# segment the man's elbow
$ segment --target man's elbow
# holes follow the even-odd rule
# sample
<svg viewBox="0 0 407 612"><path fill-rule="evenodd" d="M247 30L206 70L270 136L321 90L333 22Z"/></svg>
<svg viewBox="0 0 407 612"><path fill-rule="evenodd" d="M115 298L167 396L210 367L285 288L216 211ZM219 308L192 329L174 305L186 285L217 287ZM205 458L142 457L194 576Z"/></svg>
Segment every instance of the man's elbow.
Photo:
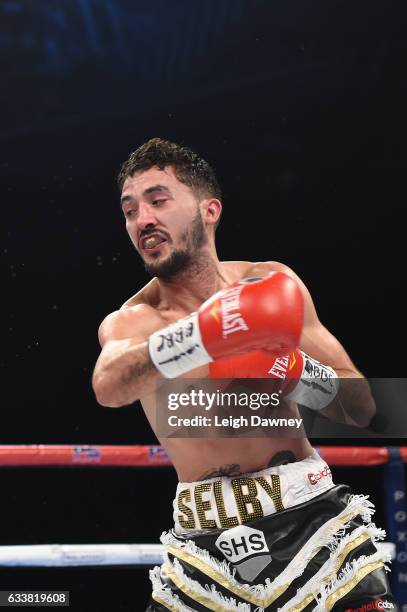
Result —
<svg viewBox="0 0 407 612"><path fill-rule="evenodd" d="M343 400L343 404L347 413L352 420L353 424L361 428L369 429L371 423L375 417L376 413L376 404L369 385L366 379L360 379L348 380L349 390L351 393Z"/></svg>
<svg viewBox="0 0 407 612"><path fill-rule="evenodd" d="M104 407L118 408L129 404L125 401L120 397L114 385L110 382L104 374L94 374L92 381L92 385L97 402Z"/></svg>
<svg viewBox="0 0 407 612"><path fill-rule="evenodd" d="M348 415L348 424L350 424L363 429L369 429L369 428L374 417L374 415L371 411L367 411L363 410L365 411L361 411L357 414L352 413L351 415Z"/></svg>

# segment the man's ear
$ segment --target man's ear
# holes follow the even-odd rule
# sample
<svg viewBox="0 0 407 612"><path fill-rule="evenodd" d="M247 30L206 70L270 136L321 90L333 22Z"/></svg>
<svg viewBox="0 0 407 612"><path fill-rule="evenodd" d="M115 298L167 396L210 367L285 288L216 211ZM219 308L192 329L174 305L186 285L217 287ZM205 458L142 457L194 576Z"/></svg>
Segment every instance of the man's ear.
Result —
<svg viewBox="0 0 407 612"><path fill-rule="evenodd" d="M203 212L203 220L206 224L211 225L216 225L216 224L220 218L222 210L222 206L221 201L215 198L212 198L204 201Z"/></svg>

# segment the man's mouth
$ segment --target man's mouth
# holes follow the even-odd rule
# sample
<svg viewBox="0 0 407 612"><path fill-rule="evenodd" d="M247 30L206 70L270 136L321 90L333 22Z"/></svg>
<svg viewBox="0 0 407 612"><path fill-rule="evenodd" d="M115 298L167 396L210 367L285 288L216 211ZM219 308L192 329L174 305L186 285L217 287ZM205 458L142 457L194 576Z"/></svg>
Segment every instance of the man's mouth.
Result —
<svg viewBox="0 0 407 612"><path fill-rule="evenodd" d="M166 238L159 234L150 234L150 235L143 237L140 241L140 245L143 250L151 251L159 245L164 242L166 242Z"/></svg>

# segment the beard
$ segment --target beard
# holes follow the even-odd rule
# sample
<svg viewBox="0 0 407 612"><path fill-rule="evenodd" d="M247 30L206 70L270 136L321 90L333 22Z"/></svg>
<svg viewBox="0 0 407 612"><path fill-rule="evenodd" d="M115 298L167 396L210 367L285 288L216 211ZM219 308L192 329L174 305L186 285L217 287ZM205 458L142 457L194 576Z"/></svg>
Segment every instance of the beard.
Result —
<svg viewBox="0 0 407 612"><path fill-rule="evenodd" d="M169 280L179 274L191 268L196 262L199 257L198 249L206 242L206 235L205 230L200 213L198 209L190 227L182 234L181 241L186 243L185 247L173 251L164 261L155 263L153 262L148 263L144 261L144 266L147 273L153 277L157 277L162 280Z"/></svg>

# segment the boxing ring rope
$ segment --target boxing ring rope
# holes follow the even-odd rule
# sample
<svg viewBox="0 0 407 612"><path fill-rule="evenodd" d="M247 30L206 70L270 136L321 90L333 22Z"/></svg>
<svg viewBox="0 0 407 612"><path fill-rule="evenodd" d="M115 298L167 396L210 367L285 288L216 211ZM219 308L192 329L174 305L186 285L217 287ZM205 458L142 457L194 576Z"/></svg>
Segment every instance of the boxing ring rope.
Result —
<svg viewBox="0 0 407 612"><path fill-rule="evenodd" d="M7 467L74 466L81 467L85 466L146 467L166 467L172 465L166 452L161 446L147 445L130 446L80 445L0 445L0 467ZM391 449L384 447L359 447L325 446L316 448L322 458L330 465L338 467L365 467L383 465L389 463L391 456ZM407 462L407 446L405 447L397 447L403 462Z"/></svg>
<svg viewBox="0 0 407 612"><path fill-rule="evenodd" d="M386 530L390 541L380 545L388 548L393 558L393 589L400 603L407 604L407 507L405 497L405 486L404 465L407 461L407 447L360 447L322 446L317 449L322 458L331 466L342 467L361 467L382 466L385 471L385 505L387 521ZM160 446L148 445L126 446L84 445L2 445L0 449L0 467L40 467L44 466L57 467L167 467L172 465L166 451ZM76 545L48 544L39 545L0 546L0 566L28 566L55 567L109 565L127 565L150 566L163 563L163 547L158 544L84 544Z"/></svg>

